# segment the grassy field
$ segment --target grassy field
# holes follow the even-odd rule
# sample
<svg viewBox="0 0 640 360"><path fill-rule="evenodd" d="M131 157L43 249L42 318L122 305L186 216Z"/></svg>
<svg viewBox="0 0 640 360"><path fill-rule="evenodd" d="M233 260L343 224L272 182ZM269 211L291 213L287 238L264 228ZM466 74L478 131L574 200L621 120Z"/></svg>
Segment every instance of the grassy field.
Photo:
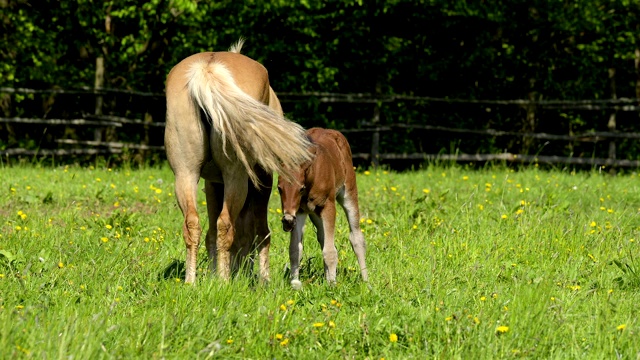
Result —
<svg viewBox="0 0 640 360"><path fill-rule="evenodd" d="M272 283L259 286L243 275L226 284L207 275L204 245L201 250L197 285L184 285L179 273L185 254L181 233L181 216L173 194L173 176L169 168L122 169L40 166L0 167L0 359L198 358L279 359L448 359L543 358L640 359L640 247L640 175L630 172L613 176L603 172L544 171L533 167L516 171L497 165L474 171L463 166L432 165L416 172L358 171L362 225L368 245L370 287L360 282L344 216L340 212L337 238L339 257L338 284L331 288L324 283L321 253L308 225L301 291L291 290L286 275L288 236L280 229L279 198L274 190L269 219L273 236L271 251Z"/></svg>

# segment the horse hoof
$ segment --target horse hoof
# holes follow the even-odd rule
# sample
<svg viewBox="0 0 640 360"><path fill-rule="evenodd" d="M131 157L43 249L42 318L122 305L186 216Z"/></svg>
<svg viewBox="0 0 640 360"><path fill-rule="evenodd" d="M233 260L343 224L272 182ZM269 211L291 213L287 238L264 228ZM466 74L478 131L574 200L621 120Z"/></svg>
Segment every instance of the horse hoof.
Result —
<svg viewBox="0 0 640 360"><path fill-rule="evenodd" d="M292 288L295 290L300 290L302 288L302 284L301 281L297 280L292 280L291 283Z"/></svg>

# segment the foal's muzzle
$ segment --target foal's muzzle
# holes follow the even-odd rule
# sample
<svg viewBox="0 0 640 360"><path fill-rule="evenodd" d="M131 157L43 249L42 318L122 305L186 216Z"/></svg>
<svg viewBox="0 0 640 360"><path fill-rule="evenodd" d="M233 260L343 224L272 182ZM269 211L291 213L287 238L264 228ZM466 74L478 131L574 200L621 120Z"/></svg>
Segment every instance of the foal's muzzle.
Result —
<svg viewBox="0 0 640 360"><path fill-rule="evenodd" d="M282 223L283 229L286 232L291 232L295 226L296 224L296 217L289 214L285 214L282 219Z"/></svg>

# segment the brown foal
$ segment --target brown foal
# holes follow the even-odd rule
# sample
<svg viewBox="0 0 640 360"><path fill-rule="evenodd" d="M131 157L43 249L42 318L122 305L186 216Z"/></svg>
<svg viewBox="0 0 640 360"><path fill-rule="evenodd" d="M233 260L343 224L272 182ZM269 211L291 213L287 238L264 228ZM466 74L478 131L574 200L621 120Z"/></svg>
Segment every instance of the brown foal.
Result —
<svg viewBox="0 0 640 360"><path fill-rule="evenodd" d="M313 127L307 131L307 135L312 144L309 148L314 158L297 168L293 180L280 177L278 183L283 213L282 223L284 231L291 232L289 252L291 269L291 286L296 289L302 288L299 279L299 270L302 251L302 237L307 216L309 216L317 231L317 239L322 249L326 281L335 284L338 258L334 240L335 236L336 202L344 209L350 228L349 239L358 261L363 281L368 281L368 274L365 259L365 240L359 224L359 217L357 186L350 147L345 137L338 131Z"/></svg>

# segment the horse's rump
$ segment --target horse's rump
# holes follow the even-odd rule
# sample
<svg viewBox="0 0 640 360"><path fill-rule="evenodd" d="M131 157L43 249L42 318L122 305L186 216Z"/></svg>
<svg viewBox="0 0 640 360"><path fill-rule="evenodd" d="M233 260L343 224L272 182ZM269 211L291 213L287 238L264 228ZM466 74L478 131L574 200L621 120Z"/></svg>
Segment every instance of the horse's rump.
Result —
<svg viewBox="0 0 640 360"><path fill-rule="evenodd" d="M276 112L241 89L234 80L234 75L225 64L214 57L209 61L202 59L191 64L187 72L187 85L191 98L204 112L214 131L222 143L221 149L228 158L233 160L228 153L228 149L232 150L236 158L244 167L252 182L257 185L259 181L252 167L256 162L270 173L277 172L286 178L291 176L289 170L309 158L304 130L301 126L285 119L282 115ZM272 91L267 82L266 93L262 95L268 103ZM245 57L238 54L226 53L227 56ZM263 87L258 84L257 89Z"/></svg>

